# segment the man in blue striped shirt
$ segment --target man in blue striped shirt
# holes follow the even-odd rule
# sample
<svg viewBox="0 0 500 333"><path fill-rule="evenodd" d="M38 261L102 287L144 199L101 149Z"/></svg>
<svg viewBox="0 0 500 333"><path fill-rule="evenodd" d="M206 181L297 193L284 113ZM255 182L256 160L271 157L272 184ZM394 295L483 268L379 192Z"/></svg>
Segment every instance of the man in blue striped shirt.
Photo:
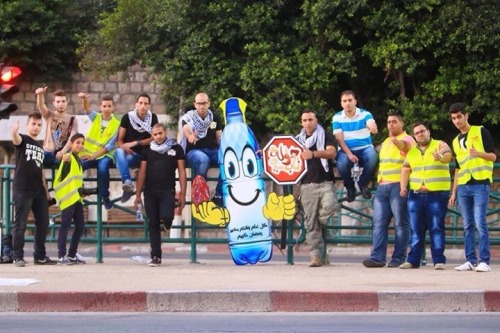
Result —
<svg viewBox="0 0 500 333"><path fill-rule="evenodd" d="M378 129L375 121L371 113L363 109L356 107L357 103L354 92L350 90L346 90L341 93L340 99L343 110L338 112L333 116L332 123L333 133L335 136L339 147L337 157L337 168L347 190L347 201L351 202L355 200L356 194L355 186L351 171L354 164L357 164L364 169L359 177L358 183L362 196L366 199L371 199L371 194L367 184L373 179L378 161L378 155L372 143L371 135L377 133Z"/></svg>

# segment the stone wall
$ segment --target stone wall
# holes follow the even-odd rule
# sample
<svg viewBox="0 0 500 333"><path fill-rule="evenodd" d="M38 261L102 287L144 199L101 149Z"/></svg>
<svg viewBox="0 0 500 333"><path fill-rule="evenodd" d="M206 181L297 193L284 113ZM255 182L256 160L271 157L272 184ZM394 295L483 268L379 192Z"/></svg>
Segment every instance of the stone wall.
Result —
<svg viewBox="0 0 500 333"><path fill-rule="evenodd" d="M98 110L101 96L105 94L110 94L114 98L117 114L123 114L133 109L138 94L144 92L150 95L152 106L152 111L158 114L165 114L165 105L161 97L161 88L158 84L154 82L154 77L148 73L149 72L139 66L135 66L130 69L128 73L119 73L109 77L101 81L93 81L88 77L80 73L74 73L72 83L50 83L46 96L46 103L49 109L53 109L53 92L58 89L63 89L67 91L68 95L68 111L70 114L83 115L83 111L78 93L83 92L90 95L89 99L93 108ZM14 95L13 100L20 109L11 115L26 115L35 110L36 110L36 99L35 90L41 85L37 83L22 81L22 75L17 82L20 91Z"/></svg>

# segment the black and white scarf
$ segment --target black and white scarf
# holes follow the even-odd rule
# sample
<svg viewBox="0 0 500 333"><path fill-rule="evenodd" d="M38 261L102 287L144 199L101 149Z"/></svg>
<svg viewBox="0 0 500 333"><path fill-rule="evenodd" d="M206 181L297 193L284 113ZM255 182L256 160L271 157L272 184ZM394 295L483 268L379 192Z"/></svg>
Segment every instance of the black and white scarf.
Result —
<svg viewBox="0 0 500 333"><path fill-rule="evenodd" d="M145 120L140 119L138 115L137 110L133 110L128 112L129 119L132 126L135 130L141 133L142 133L146 132L151 133L152 129L151 125L152 121L152 113L149 109L144 119Z"/></svg>
<svg viewBox="0 0 500 333"><path fill-rule="evenodd" d="M308 149L316 144L316 150L325 150L325 130L321 125L317 124L316 129L309 138L307 135L305 129L302 129L301 133L296 136L296 139L305 146L306 149ZM327 159L321 158L321 162L326 172L329 170L328 163Z"/></svg>
<svg viewBox="0 0 500 333"><path fill-rule="evenodd" d="M183 115L181 119L187 123L191 128L193 132L196 131L197 135L197 139L201 139L206 137L208 130L210 126L213 121L213 113L209 109L204 119L202 119L196 110L192 110Z"/></svg>
<svg viewBox="0 0 500 333"><path fill-rule="evenodd" d="M153 140L150 144L151 151L152 150L160 154L164 154L170 150L176 143L175 139L167 138L162 144L158 144L154 141Z"/></svg>

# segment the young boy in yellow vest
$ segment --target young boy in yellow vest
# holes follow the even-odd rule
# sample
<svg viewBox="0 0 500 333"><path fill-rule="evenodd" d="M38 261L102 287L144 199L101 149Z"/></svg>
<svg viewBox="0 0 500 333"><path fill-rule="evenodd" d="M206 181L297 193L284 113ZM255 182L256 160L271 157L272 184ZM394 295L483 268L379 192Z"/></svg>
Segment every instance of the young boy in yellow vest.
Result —
<svg viewBox="0 0 500 333"><path fill-rule="evenodd" d="M114 162L113 154L115 149L120 121L114 117L114 101L111 95L106 95L102 96L100 106L100 113L96 112L90 108L87 94L83 93L79 93L84 110L92 122L92 125L87 134L83 149L79 155L82 163L83 171L92 168L97 168L97 175L98 189L102 199L105 208L109 210L114 206L110 199L109 186L110 181L109 170Z"/></svg>
<svg viewBox="0 0 500 333"><path fill-rule="evenodd" d="M489 131L481 126L471 126L468 121L468 114L465 110L465 103L456 103L450 106L449 112L453 123L460 132L453 142L453 151L456 156L457 164L451 196L449 202L454 205L457 200L462 215L464 230L464 246L466 259L467 261L463 264L454 268L458 271L488 272L492 270L489 265L490 259L490 247L488 225L486 219L490 187L492 180L494 163L496 159L493 140ZM476 227L479 235L479 264L476 254L475 231Z"/></svg>
<svg viewBox="0 0 500 333"><path fill-rule="evenodd" d="M85 140L84 135L80 133L76 133L70 138L71 146L71 151L62 156L62 160L54 180L54 186L55 194L61 210L61 224L58 237L58 264L63 265L86 263L77 253L78 246L85 226L83 206L83 170L78 155L82 151ZM69 251L66 251L66 246L68 230L73 220L75 225L70 244Z"/></svg>

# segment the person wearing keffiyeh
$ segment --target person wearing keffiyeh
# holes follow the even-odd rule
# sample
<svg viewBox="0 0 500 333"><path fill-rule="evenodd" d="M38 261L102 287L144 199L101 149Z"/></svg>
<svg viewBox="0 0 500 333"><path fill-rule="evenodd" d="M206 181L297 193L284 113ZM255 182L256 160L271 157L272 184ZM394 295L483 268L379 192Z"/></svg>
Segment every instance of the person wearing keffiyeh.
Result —
<svg viewBox="0 0 500 333"><path fill-rule="evenodd" d="M214 115L210 109L210 100L206 93L201 92L196 94L194 105L195 109L187 112L181 119L182 132L181 143L186 153L186 163L188 167L194 168L195 174L192 176L201 175L206 179L209 167L218 167L218 148L222 133L222 124L218 116ZM220 206L222 202L222 181L219 176L213 200L216 204Z"/></svg>
<svg viewBox="0 0 500 333"><path fill-rule="evenodd" d="M154 139L149 146L144 149L141 159L139 173L137 179L137 189L136 198L134 203L135 209L143 203L141 194L144 187L144 206L146 214L148 218L148 227L151 251L151 260L147 263L151 267L155 267L161 265L162 256L161 243L161 225L166 231L171 228L174 217L174 210L177 204L175 199L176 177L176 169L179 177L180 193L178 205L182 212L185 202L187 183L184 152L181 146L174 140L168 138L166 129L163 124L155 124L152 129L152 135Z"/></svg>
<svg viewBox="0 0 500 333"><path fill-rule="evenodd" d="M141 157L143 146L149 146L153 139L151 132L154 125L158 123L158 116L150 111L150 96L145 93L141 93L137 98L134 110L130 111L122 117L118 133L117 146L114 155L116 167L119 171L121 176L123 192L121 202L124 203L129 200L133 194L134 186L129 168L138 168Z"/></svg>
<svg viewBox="0 0 500 333"><path fill-rule="evenodd" d="M338 210L339 204L336 198L336 194L333 181L333 174L328 162L336 157L335 141L332 133L325 131L318 121L314 110L307 109L302 112L301 120L303 129L300 134L296 136L297 140L304 146L305 150L301 153L301 157L307 164L307 171L301 180L300 193L302 206L305 214L306 239L309 249L309 253L311 260L309 267L319 267L329 262L324 251L324 243L322 230L327 224L328 219L332 217Z"/></svg>

